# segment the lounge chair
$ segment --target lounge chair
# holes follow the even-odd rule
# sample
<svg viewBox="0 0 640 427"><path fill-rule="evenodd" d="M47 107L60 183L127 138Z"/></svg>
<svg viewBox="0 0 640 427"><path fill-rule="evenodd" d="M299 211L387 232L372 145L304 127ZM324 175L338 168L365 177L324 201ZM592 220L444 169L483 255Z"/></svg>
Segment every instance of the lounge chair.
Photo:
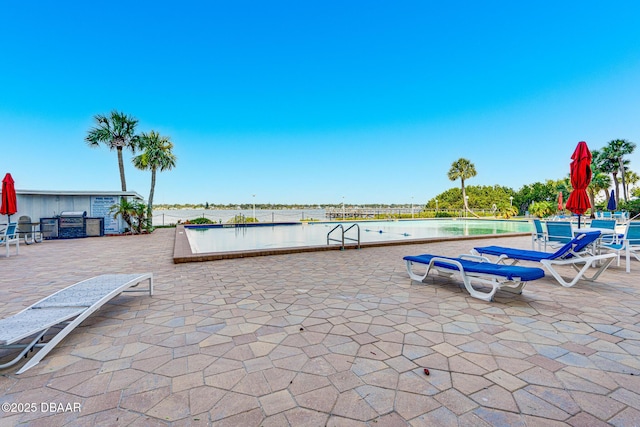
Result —
<svg viewBox="0 0 640 427"><path fill-rule="evenodd" d="M546 242L553 248L561 247L573 239L573 230L570 221L558 221L556 222L546 222L547 229L547 233ZM546 243L545 245L545 251L546 249Z"/></svg>
<svg viewBox="0 0 640 427"><path fill-rule="evenodd" d="M551 253L495 246L473 248L472 253L483 256L487 255L498 256L497 263L510 263L507 265L514 265L520 261L540 262L563 287L571 287L583 278L589 281L595 281L608 267L617 255L610 253L594 255L595 251L590 249L600 237L600 232L590 232L580 234L555 252ZM572 267L578 273L571 279L564 279L555 267L564 265ZM596 272L590 276L586 275L588 268L599 263L600 265Z"/></svg>
<svg viewBox="0 0 640 427"><path fill-rule="evenodd" d="M462 255L458 258L453 258L424 254L416 256L407 256L403 258L406 262L407 272L412 280L423 282L431 271L436 271L438 275L459 276L463 282L466 289L472 297L491 302L496 292L501 289L513 293L521 294L526 282L544 277L544 270L537 268L525 267L491 263L484 257L469 255ZM413 272L413 265L417 263L427 265L426 271L423 275ZM490 292L482 292L475 289L473 285L487 285L492 288Z"/></svg>
<svg viewBox="0 0 640 427"><path fill-rule="evenodd" d="M547 235L544 229L540 220L538 219L533 219L535 230L532 234L532 249L536 249L535 248L536 243L539 251L541 249L543 244L546 250Z"/></svg>
<svg viewBox="0 0 640 427"><path fill-rule="evenodd" d="M607 219L593 219L588 227L592 228L613 229L615 229L616 225L616 221L615 220Z"/></svg>
<svg viewBox="0 0 640 427"><path fill-rule="evenodd" d="M116 296L124 292L148 292L149 296L153 294L153 277L151 273L142 274L114 274L98 276L75 284L61 290L45 298L16 314L7 318L0 320L0 349L22 349L21 353L14 359L0 366L0 370L9 367L20 361L22 357L35 348L41 348L17 373L22 373L39 363L55 346L84 320L103 305ZM54 335L45 343L38 343L52 327ZM148 288L128 289L148 280ZM61 329L53 327L57 325L65 325Z"/></svg>
<svg viewBox="0 0 640 427"><path fill-rule="evenodd" d="M626 260L626 272L630 274L630 267L631 255L633 255L636 259L640 261L640 222L628 222L625 232L622 236L619 241L615 241L610 243L605 243L601 245L601 249L615 254L617 258L617 265L620 266L620 256L624 251Z"/></svg>
<svg viewBox="0 0 640 427"><path fill-rule="evenodd" d="M620 222L624 222L626 219L626 213L621 211L617 211L613 213L613 217L616 221Z"/></svg>
<svg viewBox="0 0 640 427"><path fill-rule="evenodd" d="M19 236L17 232L17 223L9 223L1 233L0 231L0 246L4 245L6 248L6 257L10 257L10 244L15 244L16 248L16 254L19 254Z"/></svg>
<svg viewBox="0 0 640 427"><path fill-rule="evenodd" d="M616 221L608 219L593 219L590 224L589 227L593 229L613 230L615 231L616 225ZM603 234L601 243L606 244L614 243L618 241L618 235L615 233L604 235Z"/></svg>

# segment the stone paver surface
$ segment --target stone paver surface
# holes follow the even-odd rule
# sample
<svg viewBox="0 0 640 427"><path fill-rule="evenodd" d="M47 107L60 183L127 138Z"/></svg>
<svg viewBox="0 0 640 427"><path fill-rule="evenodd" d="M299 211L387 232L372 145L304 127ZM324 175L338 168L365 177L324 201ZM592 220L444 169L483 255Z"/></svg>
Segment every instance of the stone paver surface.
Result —
<svg viewBox="0 0 640 427"><path fill-rule="evenodd" d="M99 274L154 272L155 296L120 295L91 316L38 365L20 376L16 366L0 371L0 425L109 426L283 426L582 425L638 426L640 411L640 263L633 261L631 275L614 265L594 283L584 282L565 289L548 277L527 285L522 296L499 292L492 303L472 299L455 279L430 277L424 284L409 281L402 259L403 255L429 253L454 256L468 251L476 244L530 248L529 237L504 237L475 241L453 241L341 251L306 253L182 264L173 264L174 229L160 229L149 235L60 240L20 247L20 255L0 259L0 316L6 317L63 287ZM0 362L8 360L12 352L0 352Z"/></svg>

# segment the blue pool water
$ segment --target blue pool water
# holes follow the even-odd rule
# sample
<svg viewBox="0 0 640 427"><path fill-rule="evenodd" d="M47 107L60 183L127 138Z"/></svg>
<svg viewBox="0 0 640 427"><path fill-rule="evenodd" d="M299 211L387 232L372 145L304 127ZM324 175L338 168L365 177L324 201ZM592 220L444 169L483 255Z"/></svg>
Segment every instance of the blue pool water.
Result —
<svg viewBox="0 0 640 427"><path fill-rule="evenodd" d="M185 226L185 231L193 254L289 248L312 246L327 246L327 234L339 223L311 222L307 224L294 223L286 224L249 224L245 226L216 225L210 226ZM401 241L442 237L502 234L517 232L532 232L532 224L527 221L444 219L428 220L378 221L342 222L345 229L357 222L360 229L360 238L362 243ZM355 226L344 235L356 239L357 232ZM331 235L337 239L341 239L341 233L337 230ZM331 242L332 245L341 245L337 242ZM348 244L355 243L351 241L344 241Z"/></svg>

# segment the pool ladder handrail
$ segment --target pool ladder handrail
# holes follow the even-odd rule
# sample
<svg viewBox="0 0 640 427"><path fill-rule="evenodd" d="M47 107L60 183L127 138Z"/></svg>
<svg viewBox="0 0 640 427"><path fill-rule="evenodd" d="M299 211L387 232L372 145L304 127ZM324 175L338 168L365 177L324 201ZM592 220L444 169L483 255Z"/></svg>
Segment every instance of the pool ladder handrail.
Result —
<svg viewBox="0 0 640 427"><path fill-rule="evenodd" d="M340 243L341 243L341 250L345 250L345 240L353 241L357 243L357 249L360 249L360 228L358 224L353 224L345 230L343 224L337 224L327 235L327 245L329 245L331 240ZM345 236L346 233L354 227L357 229L357 239ZM331 238L331 234L340 227L341 230L341 239Z"/></svg>

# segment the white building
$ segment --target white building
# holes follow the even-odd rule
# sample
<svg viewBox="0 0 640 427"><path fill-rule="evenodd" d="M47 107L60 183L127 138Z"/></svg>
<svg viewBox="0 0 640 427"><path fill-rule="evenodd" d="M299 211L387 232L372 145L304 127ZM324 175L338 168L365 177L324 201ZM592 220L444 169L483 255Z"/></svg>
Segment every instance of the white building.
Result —
<svg viewBox="0 0 640 427"><path fill-rule="evenodd" d="M20 216L29 216L34 223L39 222L43 218L55 218L64 212L86 212L87 217L104 218L104 234L117 234L125 231L126 223L120 218L114 219L109 212L112 206L119 203L122 196L130 200L144 201L143 197L135 192L109 191L52 191L30 190L16 190L18 212L12 216L12 220L17 222Z"/></svg>

